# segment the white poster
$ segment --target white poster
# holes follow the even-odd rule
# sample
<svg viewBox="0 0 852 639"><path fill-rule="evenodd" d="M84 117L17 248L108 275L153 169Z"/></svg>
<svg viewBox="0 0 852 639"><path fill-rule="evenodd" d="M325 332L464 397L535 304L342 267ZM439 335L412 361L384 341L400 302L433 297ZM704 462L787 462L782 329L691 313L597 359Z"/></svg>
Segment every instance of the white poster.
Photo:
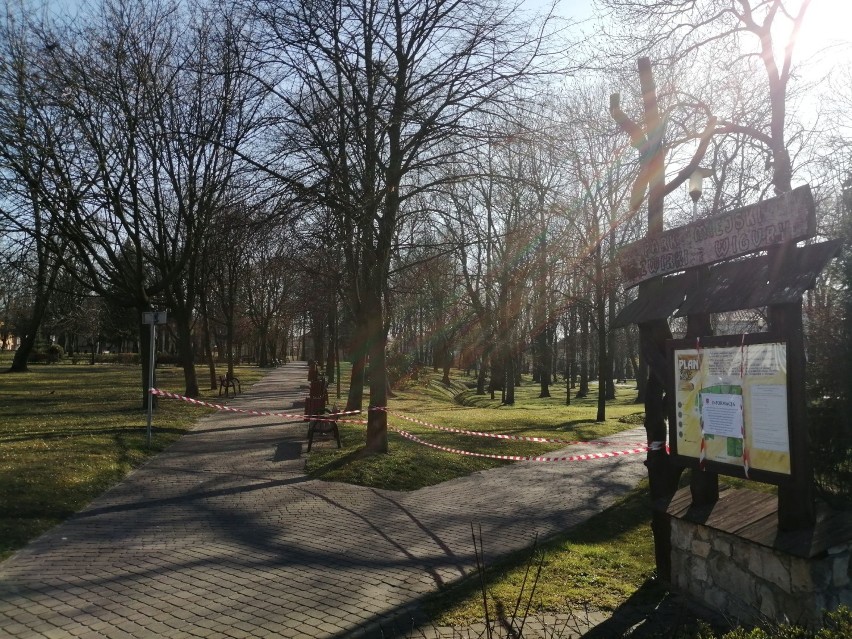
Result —
<svg viewBox="0 0 852 639"><path fill-rule="evenodd" d="M705 434L727 437L742 438L743 415L742 410L742 394L735 394L701 393L701 417Z"/></svg>
<svg viewBox="0 0 852 639"><path fill-rule="evenodd" d="M781 384L763 385L754 384L751 388L751 432L752 446L757 449L789 453L789 445L787 423L787 397L786 386Z"/></svg>

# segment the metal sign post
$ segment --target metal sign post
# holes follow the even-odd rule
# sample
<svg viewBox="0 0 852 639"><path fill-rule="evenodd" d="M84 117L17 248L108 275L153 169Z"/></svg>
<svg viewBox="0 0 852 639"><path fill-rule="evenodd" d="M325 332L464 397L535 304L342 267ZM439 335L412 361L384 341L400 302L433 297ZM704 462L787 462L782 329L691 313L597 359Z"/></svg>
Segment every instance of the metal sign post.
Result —
<svg viewBox="0 0 852 639"><path fill-rule="evenodd" d="M147 413L146 444L150 448L151 442L153 407L153 395L151 391L154 387L154 376L156 345L156 325L167 323L167 315L165 311L153 311L151 312L144 312L142 318L143 324L148 324L151 328L149 356L148 394Z"/></svg>

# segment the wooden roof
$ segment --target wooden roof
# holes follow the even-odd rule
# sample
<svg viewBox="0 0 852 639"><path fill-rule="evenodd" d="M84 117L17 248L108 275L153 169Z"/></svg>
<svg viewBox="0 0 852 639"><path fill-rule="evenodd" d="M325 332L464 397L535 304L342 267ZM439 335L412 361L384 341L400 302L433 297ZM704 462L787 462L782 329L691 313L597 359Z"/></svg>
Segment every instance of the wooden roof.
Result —
<svg viewBox="0 0 852 639"><path fill-rule="evenodd" d="M804 246L793 251L771 284L769 280L769 263L766 255L726 262L648 281L641 286L638 298L622 309L613 322L613 328L660 319L697 313L716 313L762 307L768 305L799 301L805 291L813 287L819 274L842 247L842 240L838 239Z"/></svg>

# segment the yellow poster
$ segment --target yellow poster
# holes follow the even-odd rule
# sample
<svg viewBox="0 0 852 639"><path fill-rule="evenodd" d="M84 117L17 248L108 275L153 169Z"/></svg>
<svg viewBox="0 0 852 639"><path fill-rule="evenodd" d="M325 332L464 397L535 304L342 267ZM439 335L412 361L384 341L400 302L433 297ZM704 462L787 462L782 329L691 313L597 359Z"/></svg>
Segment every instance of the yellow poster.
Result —
<svg viewBox="0 0 852 639"><path fill-rule="evenodd" d="M776 342L703 348L699 341L694 348L674 350L675 414L676 423L670 426L676 439L676 451L680 455L759 470L790 475L790 450L788 433L786 343Z"/></svg>

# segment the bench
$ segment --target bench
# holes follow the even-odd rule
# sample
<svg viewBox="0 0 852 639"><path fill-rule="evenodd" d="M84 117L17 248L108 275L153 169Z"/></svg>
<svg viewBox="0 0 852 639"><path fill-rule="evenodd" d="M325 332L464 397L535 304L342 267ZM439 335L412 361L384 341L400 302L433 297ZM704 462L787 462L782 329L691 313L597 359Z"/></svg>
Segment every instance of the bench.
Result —
<svg viewBox="0 0 852 639"><path fill-rule="evenodd" d="M315 434L319 434L323 435L332 434L335 438L339 450L342 446L337 421L333 419L338 416L337 411L335 406L334 412L330 412L323 410L321 414L327 415L327 419L314 419L310 421L308 429L308 441L307 452L310 452Z"/></svg>
<svg viewBox="0 0 852 639"><path fill-rule="evenodd" d="M233 389L234 395L241 392L241 385L238 378L229 374L219 376L219 396L221 396L224 389L226 398L229 393L229 389Z"/></svg>

